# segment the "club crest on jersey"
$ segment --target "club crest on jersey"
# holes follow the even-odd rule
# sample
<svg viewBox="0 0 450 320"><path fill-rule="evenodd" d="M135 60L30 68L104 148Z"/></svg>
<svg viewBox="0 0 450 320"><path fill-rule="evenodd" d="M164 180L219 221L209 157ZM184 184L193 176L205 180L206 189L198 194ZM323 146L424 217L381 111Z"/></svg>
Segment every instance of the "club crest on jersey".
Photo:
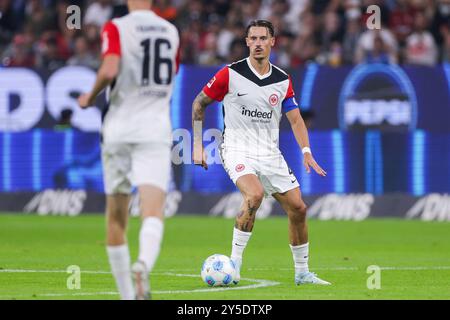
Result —
<svg viewBox="0 0 450 320"><path fill-rule="evenodd" d="M245 165L243 164L237 164L235 168L236 172L240 172L244 170L245 169Z"/></svg>
<svg viewBox="0 0 450 320"><path fill-rule="evenodd" d="M279 99L277 95L276 94L272 94L269 98L269 101L272 106L274 106L278 104Z"/></svg>
<svg viewBox="0 0 450 320"><path fill-rule="evenodd" d="M210 88L211 88L211 87L216 80L216 79L215 75L207 84L207 87Z"/></svg>

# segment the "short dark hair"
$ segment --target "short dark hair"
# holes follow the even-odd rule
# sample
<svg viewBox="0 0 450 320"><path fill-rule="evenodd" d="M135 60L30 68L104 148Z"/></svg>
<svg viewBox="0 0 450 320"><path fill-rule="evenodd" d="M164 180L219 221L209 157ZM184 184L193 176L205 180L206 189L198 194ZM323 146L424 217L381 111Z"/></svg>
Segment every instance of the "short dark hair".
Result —
<svg viewBox="0 0 450 320"><path fill-rule="evenodd" d="M247 27L246 32L246 36L248 36L249 31L251 27L263 27L267 28L271 36L273 37L275 32L274 33L274 28L272 23L270 21L264 20L254 20L250 22L250 23Z"/></svg>

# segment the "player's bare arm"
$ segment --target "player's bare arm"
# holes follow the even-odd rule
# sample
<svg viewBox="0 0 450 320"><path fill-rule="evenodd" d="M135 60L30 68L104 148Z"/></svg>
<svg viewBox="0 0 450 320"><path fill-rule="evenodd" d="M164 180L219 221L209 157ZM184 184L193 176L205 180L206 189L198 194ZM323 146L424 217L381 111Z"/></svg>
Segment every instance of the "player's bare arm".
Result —
<svg viewBox="0 0 450 320"><path fill-rule="evenodd" d="M310 148L308 132L306 126L298 108L297 108L285 113L291 125L295 138L301 149L306 147ZM326 176L326 173L317 163L310 152L305 152L304 155L304 160L303 160L306 171L310 174L310 166L316 171L316 173L322 176Z"/></svg>
<svg viewBox="0 0 450 320"><path fill-rule="evenodd" d="M193 149L193 160L195 165L200 165L207 170L208 168L206 161L206 155L204 152L202 140L202 130L204 118L204 114L206 107L214 101L214 100L209 97L202 91L201 91L194 100L192 107L192 123L194 139Z"/></svg>
<svg viewBox="0 0 450 320"><path fill-rule="evenodd" d="M81 108L86 108L90 106L94 105L96 97L109 85L112 83L118 74L120 61L120 56L116 55L107 55L103 60L100 69L98 70L96 80L91 92L82 95L78 98L78 102Z"/></svg>

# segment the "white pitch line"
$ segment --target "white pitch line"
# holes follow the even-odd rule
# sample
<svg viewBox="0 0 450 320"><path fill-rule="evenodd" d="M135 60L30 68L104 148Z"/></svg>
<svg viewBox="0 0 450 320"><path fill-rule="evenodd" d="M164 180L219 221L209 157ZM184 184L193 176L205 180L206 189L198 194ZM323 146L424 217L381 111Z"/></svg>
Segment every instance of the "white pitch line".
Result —
<svg viewBox="0 0 450 320"><path fill-rule="evenodd" d="M225 287L185 290L174 290L152 291L152 293L159 294L193 293L196 292L215 292L233 290L242 290L273 286L281 284L278 282L262 279L241 278L244 280L257 283L251 285L231 287ZM107 291L105 292L81 292L68 294L66 293L54 293L36 294L36 297L52 297L75 296L85 296L108 295L118 295L119 292ZM399 270L410 271L419 270L417 271L430 270L450 270L450 266L410 266L398 267L387 266L379 268L382 270L389 270L397 271ZM0 273L68 273L64 270L43 270L21 269L0 269ZM152 273L152 275L160 275L184 277L199 277L199 274L185 274L173 272L163 272L161 273ZM315 270L337 270L350 271L361 270L357 267L316 267ZM271 271L292 271L292 268L249 268L248 270ZM80 272L84 274L112 274L108 271L100 271L86 270ZM0 296L0 299L10 299L13 297L25 297L30 298L30 295L18 295L13 294ZM176 269L171 269L171 271L183 271Z"/></svg>
<svg viewBox="0 0 450 320"><path fill-rule="evenodd" d="M407 271L420 270L450 270L450 266L404 266L400 267L392 266L380 266L381 270ZM0 273L69 273L65 270L43 270L21 269L0 269ZM350 267L311 267L311 270L348 271L366 270L361 267L348 266ZM197 269L168 269L167 272L161 273L152 273L152 275L178 275L177 271L178 272L191 272ZM248 268L245 270L252 271L293 271L293 268L268 268ZM81 274L111 274L111 271L101 271L85 270L81 270ZM196 278L199 275L195 275Z"/></svg>
<svg viewBox="0 0 450 320"><path fill-rule="evenodd" d="M68 272L65 270L41 270L21 269L0 269L0 273L67 273L71 274L74 272ZM111 272L107 271L99 271L81 270L81 273L88 274L111 274Z"/></svg>
<svg viewBox="0 0 450 320"><path fill-rule="evenodd" d="M407 270L411 271L416 270L450 270L450 266L434 266L424 267L418 266L416 267L413 266L409 267L380 267L381 270Z"/></svg>
<svg viewBox="0 0 450 320"><path fill-rule="evenodd" d="M253 289L263 287L275 286L280 284L279 282L261 279L242 278L240 279L252 282L256 282L256 284L242 286L230 287L226 287L208 288L204 289L182 290L154 291L154 293L159 294L187 293L196 292L214 292L234 290L240 290ZM166 275L186 277L193 277L197 278L199 276L197 275L180 274L174 273L161 273L161 275Z"/></svg>
<svg viewBox="0 0 450 320"><path fill-rule="evenodd" d="M279 282L261 279L242 278L240 279L252 282L256 282L255 284L232 287L223 287L199 289L187 290L174 290L152 291L155 294L167 294L190 293L210 292L214 292L236 290L246 290L279 285ZM80 292L71 294L63 293L52 293L36 294L36 297L51 297L74 296L110 295L117 295L118 292ZM25 272L37 273L39 272L48 273L52 272L61 273L66 271L58 270L32 270L10 269L4 269L0 272L12 272L10 273ZM151 275L164 275L180 277L199 277L199 274L184 274L167 272L165 273L154 273ZM30 295L3 295L5 296L0 296L0 298L22 297L30 297ZM99 271L82 271L82 273L107 274L111 272Z"/></svg>

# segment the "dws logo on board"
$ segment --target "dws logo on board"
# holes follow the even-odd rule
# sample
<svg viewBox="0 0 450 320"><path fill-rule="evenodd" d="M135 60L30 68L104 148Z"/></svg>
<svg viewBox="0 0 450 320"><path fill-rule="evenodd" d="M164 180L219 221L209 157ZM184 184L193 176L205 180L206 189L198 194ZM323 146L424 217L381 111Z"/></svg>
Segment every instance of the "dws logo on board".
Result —
<svg viewBox="0 0 450 320"><path fill-rule="evenodd" d="M339 220L353 220L358 221L366 219L369 216L375 199L373 195L367 193L365 194L349 194L345 195L333 194L328 194L317 199L308 209L308 217L315 217L321 220L328 220L332 219Z"/></svg>
<svg viewBox="0 0 450 320"><path fill-rule="evenodd" d="M379 63L373 63L369 64L363 64L355 67L347 77L343 85L339 100L338 113L339 124L341 129L364 128L381 129L414 130L417 123L417 100L414 88L408 76L399 66Z"/></svg>
<svg viewBox="0 0 450 320"><path fill-rule="evenodd" d="M358 221L366 219L369 216L375 199L372 194L350 194L346 195L332 194L328 194L318 198L308 209L307 217L314 217L323 220L328 220L332 219L341 220L353 220ZM210 210L209 214L215 216L223 216L226 218L234 218L240 210L242 202L242 195L238 192L228 194L221 198L215 206ZM256 218L261 219L267 218L271 215L276 201L273 197L265 198L257 212Z"/></svg>
<svg viewBox="0 0 450 320"><path fill-rule="evenodd" d="M87 193L83 190L49 190L37 193L24 208L24 212L30 213L35 212L41 215L52 215L75 216L79 215L81 213L87 198Z"/></svg>
<svg viewBox="0 0 450 320"><path fill-rule="evenodd" d="M424 221L450 221L450 194L441 194L433 193L421 198L410 208L406 214L406 218L419 218Z"/></svg>

